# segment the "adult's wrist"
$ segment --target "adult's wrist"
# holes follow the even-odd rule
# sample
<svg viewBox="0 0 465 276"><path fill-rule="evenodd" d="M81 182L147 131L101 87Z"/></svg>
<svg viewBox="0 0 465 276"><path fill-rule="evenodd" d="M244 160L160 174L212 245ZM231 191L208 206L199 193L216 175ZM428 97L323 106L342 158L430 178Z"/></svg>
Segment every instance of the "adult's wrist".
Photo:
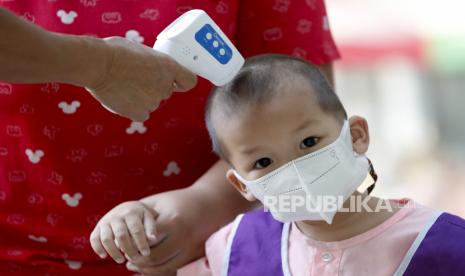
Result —
<svg viewBox="0 0 465 276"><path fill-rule="evenodd" d="M64 83L72 84L77 86L94 88L98 86L100 81L106 73L112 58L112 52L110 47L101 39L88 36L69 35L57 34L52 34L57 45L56 49L58 65L57 65L59 80Z"/></svg>

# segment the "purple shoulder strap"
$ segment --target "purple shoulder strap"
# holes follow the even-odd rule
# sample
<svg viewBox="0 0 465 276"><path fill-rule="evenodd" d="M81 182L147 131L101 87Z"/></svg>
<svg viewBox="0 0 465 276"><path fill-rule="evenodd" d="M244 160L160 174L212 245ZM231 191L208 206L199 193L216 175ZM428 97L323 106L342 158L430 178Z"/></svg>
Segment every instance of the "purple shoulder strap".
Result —
<svg viewBox="0 0 465 276"><path fill-rule="evenodd" d="M435 220L425 229L424 234L420 233L416 240L407 254L406 259L411 259L405 265L403 272L395 275L416 276L420 276L465 275L465 220L457 216L446 213L438 213Z"/></svg>
<svg viewBox="0 0 465 276"><path fill-rule="evenodd" d="M232 238L232 242L229 255L228 267L225 269L228 276L284 276L281 256L283 231L289 228L274 219L269 212L264 212L262 209L244 214L235 230L235 234Z"/></svg>

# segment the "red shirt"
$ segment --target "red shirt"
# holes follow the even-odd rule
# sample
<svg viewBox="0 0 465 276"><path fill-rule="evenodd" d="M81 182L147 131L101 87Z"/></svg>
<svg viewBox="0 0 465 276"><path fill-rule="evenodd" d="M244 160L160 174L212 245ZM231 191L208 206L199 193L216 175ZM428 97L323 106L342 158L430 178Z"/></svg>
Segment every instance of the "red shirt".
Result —
<svg viewBox="0 0 465 276"><path fill-rule="evenodd" d="M189 186L207 170L218 158L211 152L211 144L203 123L204 103L211 87L205 80L200 80L196 88L186 93L177 93L161 105L143 125L134 124L107 111L83 89L63 84L16 85L0 82L0 275L31 275L54 275L89 274L131 275L125 268L110 261L101 261L91 250L88 239L89 234L101 216L121 202L138 199L156 193ZM64 33L93 35L98 37L121 36L152 46L158 33L182 13L193 8L204 9L234 42L245 56L268 52L292 54L306 58L317 64L329 63L339 56L330 33L323 0L281 0L269 1L207 0L203 1L183 0L78 0L71 1L59 0L2 0L1 5L48 30Z"/></svg>

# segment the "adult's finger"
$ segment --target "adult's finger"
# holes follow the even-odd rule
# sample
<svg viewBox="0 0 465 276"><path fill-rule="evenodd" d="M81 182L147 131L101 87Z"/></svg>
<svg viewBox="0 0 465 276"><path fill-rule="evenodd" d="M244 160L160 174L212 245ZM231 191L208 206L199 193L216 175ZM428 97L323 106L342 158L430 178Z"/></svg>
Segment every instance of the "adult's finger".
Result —
<svg viewBox="0 0 465 276"><path fill-rule="evenodd" d="M105 224L100 226L100 231L101 241L107 253L118 263L124 263L125 259L121 252L119 250L115 243L115 239L112 231L109 225Z"/></svg>
<svg viewBox="0 0 465 276"><path fill-rule="evenodd" d="M157 276L176 275L177 269L185 264L189 260L185 260L185 256L180 252L178 252L172 256L168 259L158 265L150 266L145 266L134 264L136 263L128 262L126 265L128 269L132 271L141 273L146 276Z"/></svg>
<svg viewBox="0 0 465 276"><path fill-rule="evenodd" d="M135 259L139 257L139 255L131 239L126 223L122 220L115 220L111 222L111 227L115 236L116 241L120 249L128 256L132 259Z"/></svg>
<svg viewBox="0 0 465 276"><path fill-rule="evenodd" d="M151 248L151 252L150 256L137 259L138 260L131 260L134 264L142 266L157 266L162 265L169 261L181 251L183 245L179 243L176 239L171 238L167 235L163 235L159 234L157 238L157 244Z"/></svg>
<svg viewBox="0 0 465 276"><path fill-rule="evenodd" d="M155 217L153 213L148 210L144 212L144 226L146 237L153 241L156 241L157 237L157 227Z"/></svg>
<svg viewBox="0 0 465 276"><path fill-rule="evenodd" d="M123 103L121 106L121 110L120 114L131 119L136 122L144 122L150 117L150 113L155 103L152 103L150 97L142 92L136 91L130 91L132 92L127 91L128 95L123 101Z"/></svg>
<svg viewBox="0 0 465 276"><path fill-rule="evenodd" d="M130 90L126 87L116 87L113 85L97 90L86 88L102 105L104 107L111 112L129 118L134 121L139 122L143 122L149 118L149 113L153 106L147 100L149 97L139 92L132 89ZM118 93L113 92L118 90Z"/></svg>
<svg viewBox="0 0 465 276"><path fill-rule="evenodd" d="M136 246L139 251L143 256L146 256L150 255L150 249L145 232L144 227L140 218L141 217L135 216L128 216L125 220L127 227L132 238Z"/></svg>
<svg viewBox="0 0 465 276"><path fill-rule="evenodd" d="M90 239L91 246L95 253L99 255L100 258L106 258L108 255L105 250L101 241L100 234L100 230L99 226L96 226L94 230L91 232Z"/></svg>
<svg viewBox="0 0 465 276"><path fill-rule="evenodd" d="M173 69L174 67L174 82L176 87L176 91L182 92L185 91L192 89L196 85L197 81L197 76L187 69L174 61L172 62L175 62Z"/></svg>

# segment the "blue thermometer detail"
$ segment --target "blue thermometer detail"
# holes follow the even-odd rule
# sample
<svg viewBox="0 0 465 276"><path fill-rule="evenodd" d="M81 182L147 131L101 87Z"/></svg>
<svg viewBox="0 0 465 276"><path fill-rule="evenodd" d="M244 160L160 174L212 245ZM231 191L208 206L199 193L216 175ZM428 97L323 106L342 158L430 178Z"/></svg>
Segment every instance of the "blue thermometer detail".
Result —
<svg viewBox="0 0 465 276"><path fill-rule="evenodd" d="M219 62L224 65L228 63L232 58L233 53L231 49L224 41L220 36L213 28L210 24L205 24L195 35L196 41L206 50Z"/></svg>

